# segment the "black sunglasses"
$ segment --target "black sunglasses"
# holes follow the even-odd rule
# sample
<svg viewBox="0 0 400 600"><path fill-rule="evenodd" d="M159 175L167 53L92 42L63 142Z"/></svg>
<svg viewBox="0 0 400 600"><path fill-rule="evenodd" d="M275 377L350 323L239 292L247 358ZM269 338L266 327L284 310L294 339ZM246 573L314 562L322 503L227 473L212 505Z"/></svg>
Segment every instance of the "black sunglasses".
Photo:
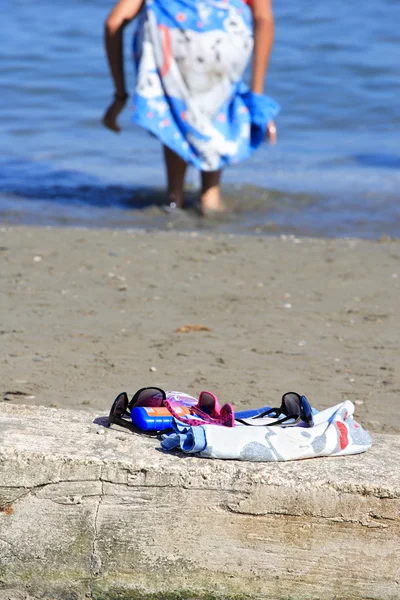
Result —
<svg viewBox="0 0 400 600"><path fill-rule="evenodd" d="M157 407L162 407L164 404L164 400L166 400L166 393L163 389L152 386L144 387L138 390L134 395L128 405L129 412L136 406Z"/></svg>
<svg viewBox="0 0 400 600"><path fill-rule="evenodd" d="M282 397L282 402L280 408L271 408L258 414L253 417L254 420L266 417L266 416L277 419L265 426L273 426L280 425L289 421L293 421L286 426L297 425L301 420L308 427L312 427L314 424L312 409L306 397L294 392L287 392ZM240 419L235 419L246 425L250 425L252 424Z"/></svg>
<svg viewBox="0 0 400 600"><path fill-rule="evenodd" d="M158 431L151 432L145 432L133 425L130 414L131 410L137 405L144 406L162 406L167 394L161 388L153 387L145 387L138 390L134 395L130 401L126 392L120 393L115 399L110 410L108 418L109 426L115 424L128 429L131 431L145 435L158 435Z"/></svg>

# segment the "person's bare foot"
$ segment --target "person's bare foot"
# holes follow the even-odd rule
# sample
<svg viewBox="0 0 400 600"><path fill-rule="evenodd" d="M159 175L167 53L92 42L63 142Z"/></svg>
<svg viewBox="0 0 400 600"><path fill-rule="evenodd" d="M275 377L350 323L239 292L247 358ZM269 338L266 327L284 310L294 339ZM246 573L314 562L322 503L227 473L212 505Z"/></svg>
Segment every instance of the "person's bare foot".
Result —
<svg viewBox="0 0 400 600"><path fill-rule="evenodd" d="M171 212L177 208L183 208L184 204L184 182L187 165L183 159L170 149L164 145L164 155L167 174L168 185L167 186L167 200L166 205Z"/></svg>
<svg viewBox="0 0 400 600"><path fill-rule="evenodd" d="M213 214L223 212L224 208L221 202L220 194L220 190L219 186L213 186L206 191L201 194L201 210L203 214Z"/></svg>
<svg viewBox="0 0 400 600"><path fill-rule="evenodd" d="M216 204L201 204L200 211L201 215L207 217L211 217L220 215L225 211L225 207L220 202Z"/></svg>
<svg viewBox="0 0 400 600"><path fill-rule="evenodd" d="M201 213L204 215L209 215L223 212L224 209L221 202L220 193L220 185L221 171L206 172L202 172L201 176L202 180L201 201Z"/></svg>
<svg viewBox="0 0 400 600"><path fill-rule="evenodd" d="M167 202L163 205L163 209L167 212L172 212L176 210L176 209L180 209L184 208L184 200L183 195L178 197L174 194L168 194L166 201Z"/></svg>

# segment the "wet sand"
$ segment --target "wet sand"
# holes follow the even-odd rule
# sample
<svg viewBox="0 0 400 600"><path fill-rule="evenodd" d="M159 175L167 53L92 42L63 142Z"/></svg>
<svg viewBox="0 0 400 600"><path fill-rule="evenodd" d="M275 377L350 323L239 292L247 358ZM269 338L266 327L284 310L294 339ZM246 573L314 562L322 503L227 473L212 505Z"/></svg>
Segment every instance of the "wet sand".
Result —
<svg viewBox="0 0 400 600"><path fill-rule="evenodd" d="M400 242L387 240L379 242L344 239L321 239L254 237L213 234L16 227L0 229L0 402L8 402L107 411L119 391L131 393L148 384L197 394L204 389L214 391L222 402L231 402L236 407L279 405L282 393L296 390L306 395L314 407L323 408L348 398L356 404L356 417L369 431L400 433ZM180 327L202 325L205 330L179 332Z"/></svg>

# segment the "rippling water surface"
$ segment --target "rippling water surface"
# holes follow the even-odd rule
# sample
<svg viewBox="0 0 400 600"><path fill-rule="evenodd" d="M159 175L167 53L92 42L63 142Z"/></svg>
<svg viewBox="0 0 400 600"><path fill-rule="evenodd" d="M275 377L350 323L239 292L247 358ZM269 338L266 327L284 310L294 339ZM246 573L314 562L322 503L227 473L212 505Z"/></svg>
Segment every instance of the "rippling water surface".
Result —
<svg viewBox="0 0 400 600"><path fill-rule="evenodd" d="M99 120L112 94L102 43L103 20L113 4L105 0L71 0L67 3L55 3L48 0L5 0L0 67L0 218L1 222L130 227L211 228L224 231L377 237L384 234L400 237L400 72L399 67L400 27L400 2L396 0L366 0L360 4L342 0L325 3L275 1L276 40L265 90L283 106L278 120L279 142L276 147L264 146L249 160L225 172L225 201L230 210L222 220L203 222L194 208L172 218L160 210L164 173L159 143L129 122L129 108L120 119L124 130L118 137L102 128ZM126 30L126 69L131 90L133 85L129 48L133 25ZM189 185L197 185L197 173L189 172Z"/></svg>

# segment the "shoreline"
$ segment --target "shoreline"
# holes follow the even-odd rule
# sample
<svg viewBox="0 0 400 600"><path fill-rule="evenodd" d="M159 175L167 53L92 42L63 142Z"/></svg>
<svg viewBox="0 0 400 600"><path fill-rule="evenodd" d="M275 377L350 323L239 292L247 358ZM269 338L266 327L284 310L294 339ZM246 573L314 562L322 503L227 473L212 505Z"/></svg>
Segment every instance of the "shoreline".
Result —
<svg viewBox="0 0 400 600"><path fill-rule="evenodd" d="M237 408L279 404L283 392L296 391L306 395L315 408L321 409L347 399L355 402L355 417L370 432L399 433L400 318L400 244L395 241L369 241L353 238L297 238L293 236L268 237L214 233L13 226L1 226L0 230L1 298L0 302L2 355L0 359L0 402L108 411L115 396L123 390L132 395L139 387L154 385L198 395L203 388L215 392L221 403L230 402ZM202 325L209 330L181 333L176 330L189 325Z"/></svg>

